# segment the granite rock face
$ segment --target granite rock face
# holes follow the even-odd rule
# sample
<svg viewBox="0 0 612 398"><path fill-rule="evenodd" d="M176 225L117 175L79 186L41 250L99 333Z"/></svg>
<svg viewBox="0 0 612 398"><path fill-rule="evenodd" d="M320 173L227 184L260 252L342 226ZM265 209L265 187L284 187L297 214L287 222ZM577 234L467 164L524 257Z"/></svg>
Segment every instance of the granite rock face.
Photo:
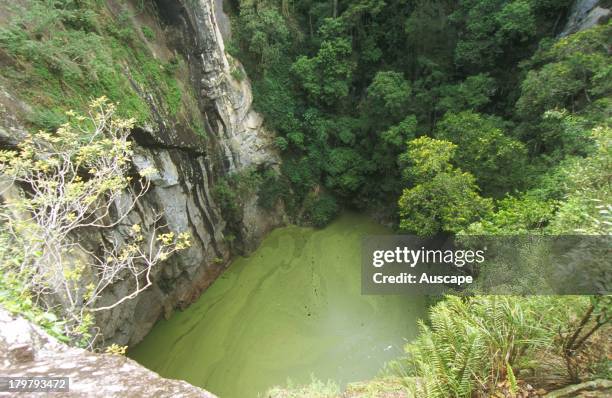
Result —
<svg viewBox="0 0 612 398"><path fill-rule="evenodd" d="M154 14L147 17L156 23L161 32L150 46L154 56L162 58L166 54L177 55L186 61L188 71L181 79L181 86L195 97L198 116L205 130L196 133L190 124L168 113L161 97L134 84L134 90L149 104L154 122L134 129L133 136L136 143L133 163L136 171L153 165L158 172L152 176L152 186L121 226L107 231L84 231L86 248L93 251L104 240L122 241L132 224L140 224L145 236L152 234L156 223L167 225L168 230L190 233L192 247L175 254L153 270L154 285L137 297L111 310L97 314L97 324L100 329L100 344L134 345L141 340L159 318L191 303L213 282L231 260L230 245L223 235L227 222L213 195L214 186L226 175L254 169L261 170L278 167L280 158L273 145L273 134L264 128L262 117L253 110L250 82L247 78L236 80L231 72L235 69L243 70L239 62L225 54L224 43L215 17L223 11L215 9L215 0L155 0ZM268 231L284 222L283 210L265 211L257 206L257 192L241 199L243 218L233 230L240 230L240 236L233 237L233 251L244 252L254 248ZM12 147L26 134L25 121L30 110L28 104L19 98L0 79L0 148ZM109 304L133 290L132 281L118 281L102 298L100 304ZM131 202L125 196L116 206ZM112 8L116 2L109 0L107 6Z"/></svg>
<svg viewBox="0 0 612 398"><path fill-rule="evenodd" d="M122 355L110 354L98 354L65 345L24 319L13 317L0 307L0 373L3 377L24 376L69 377L69 392L54 392L49 395L60 397L154 397L216 398L212 394L186 382L164 378ZM0 396L13 396L16 394L0 392ZM35 396L42 393L30 393Z"/></svg>

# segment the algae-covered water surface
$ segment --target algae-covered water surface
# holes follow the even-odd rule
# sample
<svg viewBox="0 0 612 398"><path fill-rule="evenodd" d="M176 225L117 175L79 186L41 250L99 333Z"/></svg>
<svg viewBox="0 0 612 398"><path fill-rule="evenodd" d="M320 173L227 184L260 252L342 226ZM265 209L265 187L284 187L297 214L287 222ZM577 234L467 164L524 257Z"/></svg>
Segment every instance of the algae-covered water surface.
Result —
<svg viewBox="0 0 612 398"><path fill-rule="evenodd" d="M345 214L325 229L319 230L292 226L274 230L251 256L236 259L225 273L188 309L159 322L141 344L130 350L131 357L165 377L182 379L211 391L221 398L243 398L256 397L274 385L285 385L288 379L296 383L310 382L311 375L324 380L331 379L344 383L373 377L385 362L398 356L404 343L415 336L417 319L425 316L426 306L424 299L406 296L364 296L360 294L360 273L361 239L367 234L385 234L391 232L364 216Z"/></svg>

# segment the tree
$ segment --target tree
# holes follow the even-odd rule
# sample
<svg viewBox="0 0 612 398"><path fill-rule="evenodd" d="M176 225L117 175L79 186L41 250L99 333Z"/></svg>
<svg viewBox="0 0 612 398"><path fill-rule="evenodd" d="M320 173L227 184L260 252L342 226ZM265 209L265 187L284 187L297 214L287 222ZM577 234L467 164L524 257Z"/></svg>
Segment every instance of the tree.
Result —
<svg viewBox="0 0 612 398"><path fill-rule="evenodd" d="M472 173L475 177L480 187L487 193L503 193L518 186L523 175L527 152L525 146L519 141L506 136L503 131L503 121L499 118L483 115L471 111L467 111L456 114L448 112L436 128L435 137L450 141L459 146L454 159L459 167Z"/></svg>
<svg viewBox="0 0 612 398"><path fill-rule="evenodd" d="M409 16L405 21L404 28L406 35L406 40L413 55L411 62L418 62L420 58L425 57L445 68L451 66L453 61L453 51L456 41L447 16L455 5L446 0L415 0L413 9Z"/></svg>
<svg viewBox="0 0 612 398"><path fill-rule="evenodd" d="M356 66L351 58L352 52L352 43L349 37L336 37L324 39L319 48L317 54L313 57L301 56L293 63L291 70L310 100L318 104L333 106L348 96L353 72ZM336 22L331 21L319 30L326 36L330 36L327 31L337 31ZM327 26L332 23L333 27Z"/></svg>
<svg viewBox="0 0 612 398"><path fill-rule="evenodd" d="M533 233L538 230L542 231L550 222L553 217L556 207L554 201L548 200L541 200L536 197L528 195L523 195L519 197L507 197L496 203L497 210L491 213L485 218L470 225L464 232L470 235L503 235L526 234Z"/></svg>
<svg viewBox="0 0 612 398"><path fill-rule="evenodd" d="M134 180L129 174L132 149L128 137L134 121L114 117L115 107L103 98L92 101L88 118L68 111L69 120L53 134L41 131L31 135L18 145L17 151L0 151L0 172L23 189L23 193L0 206L1 234L7 236L20 254L19 261L7 261L5 257L0 265L5 278L10 274L36 296L37 301L50 310L59 308L66 322L66 332L69 336L91 345L93 341L89 333L94 313L111 309L136 296L152 284L151 269L177 251L189 247L189 235L182 233L162 232L164 225L156 225L147 235L137 223L129 227L121 239L113 240L105 239L100 247L93 251L83 246L81 238L87 231L100 231L114 227L123 228L127 216L150 186L147 177L156 170L151 169L140 170L140 179ZM130 290L114 301L100 304L102 294L120 280L131 280Z"/></svg>
<svg viewBox="0 0 612 398"><path fill-rule="evenodd" d="M335 199L333 196L324 193L319 195L313 193L307 196L304 206L305 212L305 219L316 227L321 228L329 224L338 213L339 209Z"/></svg>
<svg viewBox="0 0 612 398"><path fill-rule="evenodd" d="M609 200L612 195L612 186L609 172L612 168L612 129L607 126L598 126L590 132L596 145L587 158L575 158L563 166L562 171L565 175L564 186L566 192L564 200L560 205L557 213L552 221L548 231L553 234L576 233L598 235L609 235L612 231L612 205Z"/></svg>
<svg viewBox="0 0 612 398"><path fill-rule="evenodd" d="M354 66L349 57L351 53L351 45L349 40L345 38L341 38L331 41L326 41L322 43L318 53L315 57L311 58L303 56L297 59L293 65L292 70L311 100L316 103L320 103L331 106L348 96L349 92L349 86Z"/></svg>
<svg viewBox="0 0 612 398"><path fill-rule="evenodd" d="M501 41L525 41L536 34L536 20L530 0L514 0L506 4L495 17L499 28L497 35Z"/></svg>
<svg viewBox="0 0 612 398"><path fill-rule="evenodd" d="M376 73L372 82L367 89L367 95L364 108L366 112L370 115L370 120L373 125L390 125L399 121L405 116L406 110L410 100L411 90L410 84L401 73L393 71L381 71Z"/></svg>
<svg viewBox="0 0 612 398"><path fill-rule="evenodd" d="M609 53L610 39L612 28L611 24L605 24L563 38L534 56L534 60L544 66L530 70L521 85L521 95L516 104L517 110L522 118L528 120L537 119L546 111L556 108L567 108L572 111L576 111L609 94L612 90L609 62Z"/></svg>
<svg viewBox="0 0 612 398"><path fill-rule="evenodd" d="M242 45L251 59L259 70L265 72L280 62L282 58L289 48L290 42L290 31L282 15L272 4L250 0L240 1L240 8L239 23L236 24L237 30L237 35Z"/></svg>
<svg viewBox="0 0 612 398"><path fill-rule="evenodd" d="M496 16L505 0L467 0L462 2L460 7L450 16L451 21L462 31L455 50L455 62L462 67L476 70L490 68L494 63L494 59L500 51L495 40L495 34L498 27Z"/></svg>
<svg viewBox="0 0 612 398"><path fill-rule="evenodd" d="M587 118L573 114L569 114L566 110L552 110L544 113L540 122L536 124L538 129L537 136L530 141L535 144L538 149L535 153L546 153L538 160L545 160L548 162L558 162L571 157L588 155L593 148L594 142L591 132L591 128L594 122L591 118Z"/></svg>
<svg viewBox="0 0 612 398"><path fill-rule="evenodd" d="M358 25L362 23L365 15L376 15L380 13L386 5L383 0L358 0L350 2L346 9L340 17L348 24L352 26Z"/></svg>
<svg viewBox="0 0 612 398"><path fill-rule="evenodd" d="M404 167L403 174L406 179L416 184L427 181L440 173L445 172L451 169L450 161L454 156L457 146L447 141L437 140L424 136L407 142L408 151L399 156L399 161Z"/></svg>
<svg viewBox="0 0 612 398"><path fill-rule="evenodd" d="M529 0L464 0L450 17L460 31L459 38L455 52L455 62L462 68L472 71L480 71L496 66L499 56L504 53L505 49L528 45L530 39L536 35L536 17L534 8Z"/></svg>
<svg viewBox="0 0 612 398"><path fill-rule="evenodd" d="M326 179L326 186L331 189L335 190L339 194L346 197L350 196L356 193L366 180L366 174L370 168L369 162L361 156L358 152L351 148L345 147L340 147L331 149L328 162L326 168L328 175Z"/></svg>
<svg viewBox="0 0 612 398"><path fill-rule="evenodd" d="M408 143L408 150L402 157L403 163L407 165L404 173L414 185L412 188L405 188L398 202L401 229L423 236L432 236L439 232L458 232L487 213L491 211L491 200L479 197L478 188L472 175L453 167L450 162L454 155L457 146L450 142L432 139L428 137L421 137Z"/></svg>
<svg viewBox="0 0 612 398"><path fill-rule="evenodd" d="M409 115L396 125L390 127L385 131L380 134L380 137L383 142L394 149L401 148L405 145L405 143L413 139L416 133L417 124L416 115Z"/></svg>
<svg viewBox="0 0 612 398"><path fill-rule="evenodd" d="M477 111L481 109L490 102L492 97L496 90L495 79L485 74L477 74L479 75L470 76L460 83L449 85L445 85L440 88L440 99L438 106L442 111L459 112L466 110L470 110Z"/></svg>
<svg viewBox="0 0 612 398"><path fill-rule="evenodd" d="M574 96L586 88L584 79L575 73L567 64L561 63L550 63L545 65L539 70L530 70L521 85L522 94L517 103L517 108L523 117L529 118L539 117L544 111L572 104L567 102Z"/></svg>

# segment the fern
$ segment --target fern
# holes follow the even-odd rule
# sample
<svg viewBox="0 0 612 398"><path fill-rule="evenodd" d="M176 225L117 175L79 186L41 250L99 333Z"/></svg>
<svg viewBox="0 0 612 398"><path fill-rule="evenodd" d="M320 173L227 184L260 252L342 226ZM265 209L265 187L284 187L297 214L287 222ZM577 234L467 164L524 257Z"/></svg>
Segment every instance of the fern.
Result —
<svg viewBox="0 0 612 398"><path fill-rule="evenodd" d="M513 397L518 393L518 385L512 368L508 362L506 362L506 367L507 379L509 383L510 389L510 391Z"/></svg>
<svg viewBox="0 0 612 398"><path fill-rule="evenodd" d="M486 297L476 296L466 300L458 297L448 297L431 309L429 327L422 322L419 324L420 334L416 341L406 346L408 355L408 368L412 370L412 376L420 377L420 383L414 387L419 397L436 398L470 398L477 389L492 391L501 377L507 378L513 392L518 390L517 384L512 367L520 358L535 348L550 346L554 336L554 330L545 323L556 324L555 315L542 310L552 305L551 299L543 297L534 297L530 298L493 296Z"/></svg>

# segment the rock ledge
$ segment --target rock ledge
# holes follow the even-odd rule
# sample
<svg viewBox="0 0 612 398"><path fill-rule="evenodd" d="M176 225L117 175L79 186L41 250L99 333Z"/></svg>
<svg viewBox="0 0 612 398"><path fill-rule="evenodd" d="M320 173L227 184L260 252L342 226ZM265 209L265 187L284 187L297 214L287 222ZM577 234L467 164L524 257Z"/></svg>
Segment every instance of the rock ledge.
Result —
<svg viewBox="0 0 612 398"><path fill-rule="evenodd" d="M184 381L166 379L147 369L130 359L120 355L92 353L82 349L67 346L26 320L12 315L0 307L0 376L38 376L69 377L70 391L65 393L55 392L49 395L56 397L155 397L216 398L216 396ZM0 397L16 396L14 393L0 393Z"/></svg>

